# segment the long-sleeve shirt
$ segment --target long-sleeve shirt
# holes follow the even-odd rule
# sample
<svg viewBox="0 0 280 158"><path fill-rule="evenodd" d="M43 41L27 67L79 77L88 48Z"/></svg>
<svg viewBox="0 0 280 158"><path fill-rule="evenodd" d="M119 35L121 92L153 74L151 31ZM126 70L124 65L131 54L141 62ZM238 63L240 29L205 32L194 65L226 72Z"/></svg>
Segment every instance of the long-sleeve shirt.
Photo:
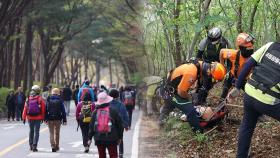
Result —
<svg viewBox="0 0 280 158"><path fill-rule="evenodd" d="M60 103L60 108L59 108L61 113L60 118L60 120L63 120L63 122L67 122L66 115L65 107L62 99L58 96L50 96L47 100L46 106L46 110L45 119L47 122L50 118L49 112L49 108L50 100L58 100Z"/></svg>
<svg viewBox="0 0 280 158"><path fill-rule="evenodd" d="M115 99L111 101L110 106L115 109L116 109L119 114L120 118L121 117L123 125L124 128L128 128L129 124L128 125L129 119L128 114L126 109L124 105L117 99Z"/></svg>

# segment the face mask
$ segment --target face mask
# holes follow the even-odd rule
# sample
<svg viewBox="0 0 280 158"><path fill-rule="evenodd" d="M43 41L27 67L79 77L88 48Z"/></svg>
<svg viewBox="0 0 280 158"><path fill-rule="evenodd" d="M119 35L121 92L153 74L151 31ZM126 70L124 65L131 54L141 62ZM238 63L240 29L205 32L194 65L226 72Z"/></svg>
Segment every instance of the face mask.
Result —
<svg viewBox="0 0 280 158"><path fill-rule="evenodd" d="M248 51L245 47L244 49L240 49L241 53L241 54L244 58L248 58L249 57L254 53L254 49L249 49Z"/></svg>

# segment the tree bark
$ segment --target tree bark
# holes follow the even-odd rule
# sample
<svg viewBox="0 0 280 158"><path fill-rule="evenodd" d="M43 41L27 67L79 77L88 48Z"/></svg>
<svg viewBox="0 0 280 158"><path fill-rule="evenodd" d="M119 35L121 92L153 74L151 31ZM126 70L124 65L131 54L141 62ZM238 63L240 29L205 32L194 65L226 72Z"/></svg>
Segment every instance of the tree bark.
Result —
<svg viewBox="0 0 280 158"><path fill-rule="evenodd" d="M21 63L20 58L20 38L17 38L15 42L15 48L14 65L13 63L14 67L14 89L16 89L21 85L20 81L21 81L22 70L23 70L21 66L20 68L20 61ZM20 18L17 23L16 28L16 34L19 35L21 31L21 18Z"/></svg>
<svg viewBox="0 0 280 158"><path fill-rule="evenodd" d="M237 3L237 27L236 25L238 33L242 33L243 32L242 25L242 10L243 0L238 0Z"/></svg>
<svg viewBox="0 0 280 158"><path fill-rule="evenodd" d="M24 81L26 86L24 90L30 90L33 84L32 67L32 43L33 37L32 22L28 21L26 27L26 36L25 47L26 63L25 62L26 66L25 65L26 69L25 72L26 74L26 80Z"/></svg>
<svg viewBox="0 0 280 158"><path fill-rule="evenodd" d="M261 0L257 0L254 5L253 9L251 13L250 20L249 25L250 23L249 30L251 33L253 32L254 20L258 6L258 5L260 1Z"/></svg>
<svg viewBox="0 0 280 158"><path fill-rule="evenodd" d="M176 66L179 66L180 64L182 59L181 58L181 46L180 37L179 30L179 26L176 22L175 24L174 32L175 44L175 51L174 53L176 54L173 54L175 61ZM174 18L175 22L177 21L180 15L180 10L181 0L176 0L176 6L174 10Z"/></svg>
<svg viewBox="0 0 280 158"><path fill-rule="evenodd" d="M208 11L211 1L212 0L205 0L204 2L203 9L201 13L199 23L202 24L204 23L205 17ZM191 43L190 49L188 55L187 54L187 59L191 58L194 50L194 48L201 32L202 31L196 31L194 37L193 36L193 41Z"/></svg>

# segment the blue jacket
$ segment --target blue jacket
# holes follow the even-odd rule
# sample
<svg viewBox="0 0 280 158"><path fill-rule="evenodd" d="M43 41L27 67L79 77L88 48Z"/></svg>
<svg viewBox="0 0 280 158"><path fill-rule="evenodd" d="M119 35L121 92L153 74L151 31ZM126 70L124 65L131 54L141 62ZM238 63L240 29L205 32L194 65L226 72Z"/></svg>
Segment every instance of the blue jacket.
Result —
<svg viewBox="0 0 280 158"><path fill-rule="evenodd" d="M51 100L56 99L61 101L60 107L61 111L60 121L61 120L63 120L63 122L67 122L66 117L65 107L62 99L58 96L53 95L49 97L48 98L46 104L46 111L45 120L48 121L50 116L49 115L49 100Z"/></svg>
<svg viewBox="0 0 280 158"><path fill-rule="evenodd" d="M116 109L116 110L119 114L119 115L121 118L123 123L123 127L126 128L128 128L128 125L129 119L127 111L124 105L117 99L113 99L110 104L111 107L115 109Z"/></svg>
<svg viewBox="0 0 280 158"><path fill-rule="evenodd" d="M81 101L80 98L82 94L83 89L85 88L89 88L90 96L91 94L91 101L94 102L95 101L94 92L92 88L85 84L83 84L83 85L79 90L77 98L78 102Z"/></svg>

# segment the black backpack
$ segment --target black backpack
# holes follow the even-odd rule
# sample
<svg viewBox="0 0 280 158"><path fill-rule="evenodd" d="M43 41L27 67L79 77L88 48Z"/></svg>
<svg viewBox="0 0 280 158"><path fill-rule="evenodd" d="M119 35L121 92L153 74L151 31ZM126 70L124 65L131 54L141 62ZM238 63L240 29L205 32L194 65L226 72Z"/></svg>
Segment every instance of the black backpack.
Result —
<svg viewBox="0 0 280 158"><path fill-rule="evenodd" d="M59 99L50 99L49 97L48 102L48 110L49 120L60 120L62 115L62 111L61 107L62 101Z"/></svg>

